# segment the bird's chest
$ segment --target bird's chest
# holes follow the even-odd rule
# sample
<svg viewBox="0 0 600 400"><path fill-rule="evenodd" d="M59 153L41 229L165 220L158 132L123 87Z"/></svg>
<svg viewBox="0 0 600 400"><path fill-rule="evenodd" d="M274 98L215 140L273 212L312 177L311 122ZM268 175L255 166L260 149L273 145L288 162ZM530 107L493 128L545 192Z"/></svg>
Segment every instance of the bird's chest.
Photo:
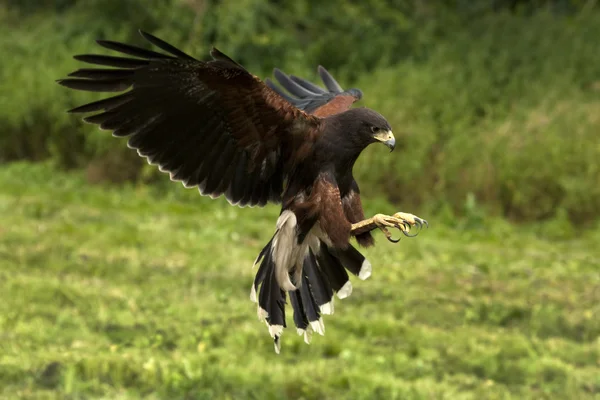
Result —
<svg viewBox="0 0 600 400"><path fill-rule="evenodd" d="M352 189L353 182L352 167L345 164L337 163L333 160L316 159L309 162L298 165L288 182L288 195L294 195L300 193L308 197L313 190L316 183L325 176L329 185L335 186L339 189L340 197L345 197Z"/></svg>
<svg viewBox="0 0 600 400"><path fill-rule="evenodd" d="M348 174L341 174L337 176L336 177L340 194L341 199L342 198L346 197L349 193L351 191L354 179L351 173L346 173Z"/></svg>

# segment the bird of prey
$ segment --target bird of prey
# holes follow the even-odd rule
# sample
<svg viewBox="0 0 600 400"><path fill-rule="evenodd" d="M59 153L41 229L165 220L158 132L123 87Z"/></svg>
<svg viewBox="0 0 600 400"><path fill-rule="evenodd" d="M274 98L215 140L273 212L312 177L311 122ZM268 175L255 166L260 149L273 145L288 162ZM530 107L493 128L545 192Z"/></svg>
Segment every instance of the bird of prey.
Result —
<svg viewBox="0 0 600 400"><path fill-rule="evenodd" d="M326 90L306 80L275 70L275 77L281 87L268 80L262 81L216 48L212 48L210 61L198 60L153 35L140 31L143 38L164 52L159 52L109 40L97 40L98 45L123 54L118 56L88 54L75 56L76 60L110 68L80 68L57 83L72 89L96 92L124 92L116 95L71 109L70 113L96 113L83 119L111 132L117 137L128 137L127 145L186 187L197 187L200 193L215 198L222 195L234 206L263 206L270 202L282 205L274 234L254 263L259 266L251 290L250 298L258 304L258 318L266 323L278 354L280 350L280 338L286 325L285 306L288 295L297 332L309 343L312 332L325 333L321 315L334 313L333 297L346 298L353 289L347 271L364 280L371 275L371 263L349 242L352 236L360 246L368 247L375 243L370 231L381 229L389 240L394 241L388 228L397 228L408 237L411 227L420 228L426 221L411 214L399 212L391 216L379 214L365 220L358 184L352 176L353 165L363 150L372 143L381 143L393 151L395 142L390 125L382 115L367 108L350 108L363 95L359 89L344 90L323 67L318 68Z"/></svg>

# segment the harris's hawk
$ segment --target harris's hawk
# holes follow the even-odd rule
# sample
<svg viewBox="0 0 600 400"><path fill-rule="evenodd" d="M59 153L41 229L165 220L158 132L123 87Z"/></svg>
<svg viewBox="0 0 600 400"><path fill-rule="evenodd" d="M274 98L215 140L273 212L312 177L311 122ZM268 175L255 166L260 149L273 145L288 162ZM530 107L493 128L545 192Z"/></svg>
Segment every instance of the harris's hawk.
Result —
<svg viewBox="0 0 600 400"><path fill-rule="evenodd" d="M129 146L176 181L180 181L187 187L197 187L201 194L215 198L223 195L234 206L263 206L269 202L282 204L273 237L260 253L255 263L259 266L251 291L251 299L258 303L259 318L266 322L278 353L285 322L285 303L288 295L294 312L293 318L298 332L308 344L312 332L325 333L321 315L333 313L333 295L343 298L351 294L352 288L347 271L364 280L371 275L371 265L349 241L354 236L360 246L373 246L372 230L379 228L392 240L387 227L399 228L407 236L412 226L420 228L425 221L411 214L397 213L392 216L379 214L365 220L357 184L352 175L353 165L362 151L371 143L382 143L393 151L396 142L390 126L383 116L367 108L350 108L363 94L357 89L344 90L323 67L318 68L326 90L306 80L274 70L279 86L268 80L263 82L239 64L215 48L211 50L212 61L200 61L158 38L140 31L143 38L163 51L159 52L109 40L97 40L99 45L127 56L77 55L76 60L110 68L81 68L57 83L72 89L97 92L125 92L75 108L70 113L96 113L83 119L112 132L115 137L127 137Z"/></svg>

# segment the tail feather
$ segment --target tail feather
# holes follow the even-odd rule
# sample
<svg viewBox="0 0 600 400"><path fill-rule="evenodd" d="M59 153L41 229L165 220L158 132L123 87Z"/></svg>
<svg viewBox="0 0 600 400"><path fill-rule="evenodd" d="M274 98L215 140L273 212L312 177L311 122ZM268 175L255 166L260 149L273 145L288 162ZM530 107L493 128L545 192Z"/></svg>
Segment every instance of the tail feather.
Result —
<svg viewBox="0 0 600 400"><path fill-rule="evenodd" d="M266 278L265 283L261 287L261 295L263 291L267 293L265 307L266 305L266 316L265 321L269 329L269 332L274 341L274 345L276 353L280 353L280 338L286 325L285 318L285 310L286 296L284 291L280 288L272 274Z"/></svg>
<svg viewBox="0 0 600 400"><path fill-rule="evenodd" d="M272 243L272 238L267 245L263 249L255 261L254 265L260 264L259 268L255 277L250 296L251 301L255 302L257 301L256 294L258 290L260 284L264 281L266 277L269 272L269 265L272 264L270 248Z"/></svg>
<svg viewBox="0 0 600 400"><path fill-rule="evenodd" d="M256 293L260 284L260 289L258 297L258 314L259 320L263 320L268 326L270 335L274 340L275 351L279 354L280 348L280 338L286 325L285 318L285 313L286 293L280 288L274 275L274 265L270 251L265 251L266 248L270 248L272 242L269 242L256 261L261 263L251 290L251 300L256 301Z"/></svg>
<svg viewBox="0 0 600 400"><path fill-rule="evenodd" d="M294 311L293 317L294 319L294 323L300 333L304 331L308 328L309 324L308 318L305 313L300 292L298 290L289 292L290 298L290 302Z"/></svg>
<svg viewBox="0 0 600 400"><path fill-rule="evenodd" d="M321 317L319 307L315 301L313 293L311 292L309 282L306 274L303 274L303 280L302 284L299 289L301 298L305 313L311 326L312 330L320 334L320 335L324 335L324 326Z"/></svg>
<svg viewBox="0 0 600 400"><path fill-rule="evenodd" d="M337 296L343 299L351 294L352 286L346 269L361 279L369 278L371 271L371 265L360 252L350 245L345 249L334 249L321 242L316 255L310 247L304 259L301 277L301 283L297 289L289 292L290 300L293 311L293 319L299 335L303 335L305 343L310 343L310 339L313 332L324 334L323 314L333 314L333 296L337 291ZM280 338L286 325L285 318L286 291L282 290L278 283L276 275L275 260L272 256L273 239L262 249L254 264L260 264L253 283L250 297L254 302L258 302L258 311L259 319L267 324L270 334L274 341L275 351L280 353Z"/></svg>
<svg viewBox="0 0 600 400"><path fill-rule="evenodd" d="M334 292L329 282L325 276L322 270L317 263L317 260L311 248L309 252L304 261L303 270L307 277L311 291L316 302L320 309L321 313L326 315L333 314L333 298Z"/></svg>
<svg viewBox="0 0 600 400"><path fill-rule="evenodd" d="M305 343L309 344L312 336L312 327L309 321L304 308L301 295L300 290L290 291L290 302L294 311L293 316L295 325L296 325L298 335L303 336Z"/></svg>
<svg viewBox="0 0 600 400"><path fill-rule="evenodd" d="M317 258L318 264L322 271L323 271L329 282L333 291L337 292L338 298L342 299L348 297L352 291L352 286L348 274L338 258L331 252L325 243L321 243L320 249Z"/></svg>
<svg viewBox="0 0 600 400"><path fill-rule="evenodd" d="M345 249L337 249L333 251L335 255L346 269L358 277L362 280L366 280L371 275L372 269L370 262L355 248L350 245Z"/></svg>

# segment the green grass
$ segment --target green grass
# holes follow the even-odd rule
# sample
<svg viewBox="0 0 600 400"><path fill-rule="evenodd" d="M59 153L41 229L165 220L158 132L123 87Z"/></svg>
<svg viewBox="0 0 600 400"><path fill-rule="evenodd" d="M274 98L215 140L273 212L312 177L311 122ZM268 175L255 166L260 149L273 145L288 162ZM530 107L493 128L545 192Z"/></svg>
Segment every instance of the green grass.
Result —
<svg viewBox="0 0 600 400"><path fill-rule="evenodd" d="M276 355L264 324L259 323L248 295L253 274L252 261L272 233L278 209L237 209L220 200L205 199L181 188L168 191L143 186L113 187L89 186L79 174L62 174L45 165L11 164L0 169L0 398L17 398L182 398L199 399L244 398L461 399L600 399L600 273L599 228L573 240L550 239L544 232L557 226L515 227L500 221L447 225L447 218L428 216L432 227L417 237L392 246L377 234L378 246L366 252L375 267L371 279L356 283L352 297L336 303L336 313L326 318L326 336L315 336L309 347L289 328L283 336L282 355ZM364 195L368 213L395 211L395 207Z"/></svg>

